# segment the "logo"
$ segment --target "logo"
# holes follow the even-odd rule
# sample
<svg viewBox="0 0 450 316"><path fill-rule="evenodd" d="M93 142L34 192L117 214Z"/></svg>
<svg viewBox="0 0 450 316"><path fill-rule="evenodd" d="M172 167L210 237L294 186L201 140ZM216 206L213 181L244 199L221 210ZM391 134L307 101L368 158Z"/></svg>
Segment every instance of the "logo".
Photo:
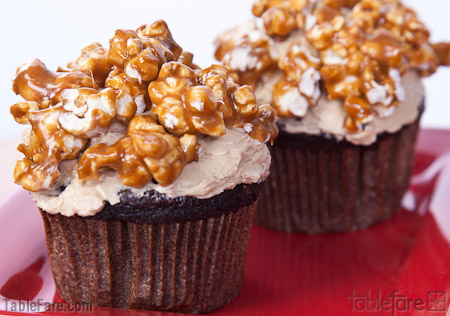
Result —
<svg viewBox="0 0 450 316"><path fill-rule="evenodd" d="M17 300L2 298L0 301L0 306L2 310L10 312L75 312L93 312L93 303L67 303L57 302L53 303L44 301L40 299L34 301L28 300Z"/></svg>
<svg viewBox="0 0 450 316"><path fill-rule="evenodd" d="M445 312L446 310L446 302L447 304L446 297L446 293L442 291L429 291L427 296L428 308L429 311L438 312Z"/></svg>
<svg viewBox="0 0 450 316"><path fill-rule="evenodd" d="M446 292L442 291L429 291L423 297L411 297L405 294L402 294L400 290L395 290L391 293L386 293L384 296L380 290L374 292L369 290L364 293L357 293L354 291L347 297L351 303L351 308L352 312L390 312L392 316L394 316L401 312L443 312L447 311L447 303Z"/></svg>

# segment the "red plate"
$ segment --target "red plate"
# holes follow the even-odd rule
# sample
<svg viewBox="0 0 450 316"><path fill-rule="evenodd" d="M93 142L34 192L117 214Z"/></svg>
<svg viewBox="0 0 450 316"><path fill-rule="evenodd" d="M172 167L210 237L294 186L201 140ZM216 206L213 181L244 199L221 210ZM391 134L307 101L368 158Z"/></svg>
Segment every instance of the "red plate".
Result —
<svg viewBox="0 0 450 316"><path fill-rule="evenodd" d="M436 315L449 315L450 291L450 131L436 130L423 130L419 140L414 177L410 189L405 196L403 209L390 221L357 233L318 236L307 236L299 234L286 234L254 227L250 242L243 291L235 301L211 315ZM55 288L46 256L44 236L40 217L29 195L21 190L6 198L0 206L0 238L1 242L0 265L0 314L10 315L39 314L74 314L55 294ZM76 314L119 315L175 315L170 313L123 310L108 308L94 308L92 312L80 311ZM50 302L60 302L52 307L52 311L43 312ZM82 306L71 306L72 310L87 308Z"/></svg>

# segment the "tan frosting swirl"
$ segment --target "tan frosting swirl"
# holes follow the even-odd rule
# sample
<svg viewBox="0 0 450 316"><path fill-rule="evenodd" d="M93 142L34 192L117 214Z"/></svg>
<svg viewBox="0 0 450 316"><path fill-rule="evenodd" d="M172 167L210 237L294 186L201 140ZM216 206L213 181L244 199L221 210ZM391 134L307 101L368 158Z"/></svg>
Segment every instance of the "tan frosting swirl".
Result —
<svg viewBox="0 0 450 316"><path fill-rule="evenodd" d="M79 179L71 166L61 172L67 177L67 186L61 194L54 196L43 193L33 193L33 197L38 206L50 213L60 213L67 216L77 215L82 216L91 216L100 211L106 201L112 204L119 203L119 192L124 189L131 189L135 195L139 196L148 190L155 190L172 198L180 196L193 196L201 199L205 199L219 194L225 190L232 189L237 185L243 183L256 183L261 182L268 176L271 159L269 151L266 144L256 141L241 131L227 130L225 135L218 138L206 136L198 137L202 149L199 154L198 162L192 162L185 167L178 178L170 186L163 186L150 182L140 189L129 187L123 185L118 174L113 172L103 174L98 181L89 181L85 182ZM115 142L117 138L121 138L121 133L114 135L109 135L98 141L110 144Z"/></svg>
<svg viewBox="0 0 450 316"><path fill-rule="evenodd" d="M419 114L419 107L422 103L424 99L424 88L417 73L411 71L402 78L402 84L407 92L404 101L399 103L394 113L386 118L375 117L374 120L367 124L362 132L358 133L347 133L343 125L346 115L345 111L340 100L329 100L325 97L321 97L316 107L312 108L302 119L294 118L284 118L279 121L280 129L291 134L304 133L314 135L332 135L339 140L343 139L356 145L372 145L376 140L378 135L382 133L394 133L401 129L402 127L415 121Z"/></svg>

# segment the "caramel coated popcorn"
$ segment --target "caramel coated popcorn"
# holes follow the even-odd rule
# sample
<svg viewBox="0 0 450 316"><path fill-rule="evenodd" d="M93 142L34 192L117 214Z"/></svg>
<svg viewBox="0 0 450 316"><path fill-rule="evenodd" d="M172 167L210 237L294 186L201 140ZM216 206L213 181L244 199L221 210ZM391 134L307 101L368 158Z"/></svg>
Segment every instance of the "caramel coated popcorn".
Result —
<svg viewBox="0 0 450 316"><path fill-rule="evenodd" d="M269 105L258 105L255 95L250 87L246 85L240 86L230 79L227 69L224 66L214 65L201 71L199 77L199 84L210 88L217 101L218 112L223 116L226 128L240 128L253 138L261 142L273 142L279 133L275 123L276 115L276 110Z"/></svg>
<svg viewBox="0 0 450 316"><path fill-rule="evenodd" d="M450 43L438 43L433 45L433 49L437 55L439 60L440 65L449 66L450 66Z"/></svg>
<svg viewBox="0 0 450 316"><path fill-rule="evenodd" d="M100 136L106 133L112 121L116 115L116 100L114 90L109 87L100 91L86 88L82 89L68 89L63 91L61 95L63 107L65 111L61 113L58 120L61 127L66 131L73 135L85 138L91 138Z"/></svg>
<svg viewBox="0 0 450 316"><path fill-rule="evenodd" d="M168 131L177 136L185 134L204 134L212 136L220 136L226 134L226 128L241 128L252 137L262 142L273 141L277 134L275 123L275 113L273 109L257 105L256 98L253 92L249 86L239 86L230 80L227 69L222 66L214 65L197 73L187 66L176 62L163 64L158 79L149 84L149 93L153 102L152 109L160 122ZM260 124L269 120L268 124Z"/></svg>
<svg viewBox="0 0 450 316"><path fill-rule="evenodd" d="M271 65L261 69L242 66L243 61L235 51L248 41L249 36L244 35L240 27L227 32L217 39L216 57L229 69L239 83L248 83L248 77L253 79L251 83L254 87L261 85L263 78L276 75L281 77L272 89L272 105L277 109L279 116L294 116L303 117L307 109L316 105L321 94L325 94L331 99L340 99L348 116L343 127L350 133L359 133L375 116L386 117L394 112L397 105L405 99L405 92L401 85L401 78L409 71L415 71L424 76L428 76L435 72L438 65L450 65L450 51L448 44L444 43L433 45L429 42L430 35L423 23L418 20L416 13L397 0L257 0L253 7L254 15L262 18L264 28L255 26L248 32L255 39L264 39L264 44L253 39L252 45L245 44L248 50L246 56L257 56L255 50L263 48L270 56L253 60L249 64L267 64ZM245 76L240 70L245 68ZM270 60L271 64L264 61Z"/></svg>
<svg viewBox="0 0 450 316"><path fill-rule="evenodd" d="M160 184L165 186L173 182L181 172L186 163L186 158L180 140L176 137L166 132L162 126L158 124L150 115L140 115L133 118L128 126L127 135L114 144L109 146L102 144L88 148L83 154L78 165L78 174L80 179L87 180L99 180L99 168L109 167L119 172L120 178L123 184L133 187L141 188L153 178Z"/></svg>
<svg viewBox="0 0 450 316"><path fill-rule="evenodd" d="M27 101L33 101L38 102L39 108L44 109L51 105L55 105L61 101L60 93L66 89L70 89L83 87L96 88L96 85L90 76L80 71L66 72L53 72L48 69L42 61L35 59L30 62L25 64L18 68L13 85L13 91Z"/></svg>
<svg viewBox="0 0 450 316"><path fill-rule="evenodd" d="M97 85L102 86L111 69L109 63L107 59L107 50L103 48L101 44L97 43L93 43L82 49L81 54L76 61L68 64L68 68L74 70L79 70L95 78Z"/></svg>
<svg viewBox="0 0 450 316"><path fill-rule="evenodd" d="M158 118L162 125L173 134L179 136L186 134L195 134L200 133L212 136L220 136L226 133L223 117L217 110L217 102L211 89L205 86L197 85L197 76L193 70L187 66L176 62L163 64L158 79L149 84L149 90L150 96L153 101L152 110Z"/></svg>
<svg viewBox="0 0 450 316"><path fill-rule="evenodd" d="M14 172L15 182L30 191L38 191L52 189L57 182L60 176L58 165L62 160L76 159L87 144L87 139L75 136L61 128L59 121L61 114L65 112L62 103L42 110L34 109L30 109L27 115L28 122L31 126L31 130L28 144L23 144L19 145L18 150L23 153L25 157L17 162Z"/></svg>
<svg viewBox="0 0 450 316"><path fill-rule="evenodd" d="M53 73L40 61L36 59L18 68L12 89L26 100L11 106L11 114L18 123L31 126L29 136L18 149L26 156L17 162L14 174L16 183L31 191L56 190L63 184L59 168L63 160L78 160L78 178L85 181L100 179L104 171L111 170L117 171L124 185L140 188L152 180L165 187L175 181L186 164L197 160L200 147L198 137L204 135L217 137L226 134L226 128L240 129L262 143L274 139L278 132L275 122L275 110L269 105L259 106L250 87L237 85L229 77L228 72L223 66L213 66L203 70L193 63L193 55L183 50L174 40L165 22L157 21L134 30L117 30L107 49L97 42L83 48L79 58ZM101 143L98 139L108 134L111 128L114 134L120 131L118 140L112 144Z"/></svg>
<svg viewBox="0 0 450 316"><path fill-rule="evenodd" d="M228 69L233 80L242 84L249 85L254 88L255 87L260 75L276 66L276 60L272 57L271 48L273 41L269 36L260 32L257 27L256 23L249 22L238 28L225 33L216 43L217 47L215 53L215 58L219 61Z"/></svg>
<svg viewBox="0 0 450 316"><path fill-rule="evenodd" d="M319 71L321 63L320 59L310 54L306 49L294 43L289 49L287 53L279 62L279 67L284 73L275 85L273 92L273 102L280 116L290 116L292 115L303 116L306 112L308 108L314 106L320 96L319 81L321 77ZM297 98L296 103L286 99L292 94Z"/></svg>
<svg viewBox="0 0 450 316"><path fill-rule="evenodd" d="M258 17L262 17L267 34L271 36L286 36L294 29L303 27L305 23L305 16L303 11L308 4L310 0L257 0L252 9L253 13Z"/></svg>

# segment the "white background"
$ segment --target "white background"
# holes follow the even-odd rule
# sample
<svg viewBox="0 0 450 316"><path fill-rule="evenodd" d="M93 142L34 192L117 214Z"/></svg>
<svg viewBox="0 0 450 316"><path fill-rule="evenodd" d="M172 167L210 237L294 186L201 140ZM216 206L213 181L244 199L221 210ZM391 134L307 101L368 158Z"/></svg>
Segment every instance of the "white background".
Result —
<svg viewBox="0 0 450 316"><path fill-rule="evenodd" d="M251 17L251 9L252 0L146 0L99 1L93 0L64 1L58 0L24 1L8 1L7 6L3 6L0 12L1 49L0 54L0 94L1 98L0 117L0 141L15 138L20 134L22 127L15 123L9 113L9 107L19 99L11 90L11 82L18 66L29 59L36 57L45 62L49 68L54 70L59 65L65 66L69 62L77 57L81 48L96 40L107 46L109 38L113 36L115 28L134 28L161 18L166 20L176 40L184 49L195 53L195 60L200 66L205 67L214 62L212 42L218 33L246 20ZM450 91L450 69L442 69L431 78L425 80L427 91L427 111L422 122L425 127L450 128L450 105L448 99ZM450 40L450 0L406 0L406 3L417 10L421 18L433 32L433 41Z"/></svg>

